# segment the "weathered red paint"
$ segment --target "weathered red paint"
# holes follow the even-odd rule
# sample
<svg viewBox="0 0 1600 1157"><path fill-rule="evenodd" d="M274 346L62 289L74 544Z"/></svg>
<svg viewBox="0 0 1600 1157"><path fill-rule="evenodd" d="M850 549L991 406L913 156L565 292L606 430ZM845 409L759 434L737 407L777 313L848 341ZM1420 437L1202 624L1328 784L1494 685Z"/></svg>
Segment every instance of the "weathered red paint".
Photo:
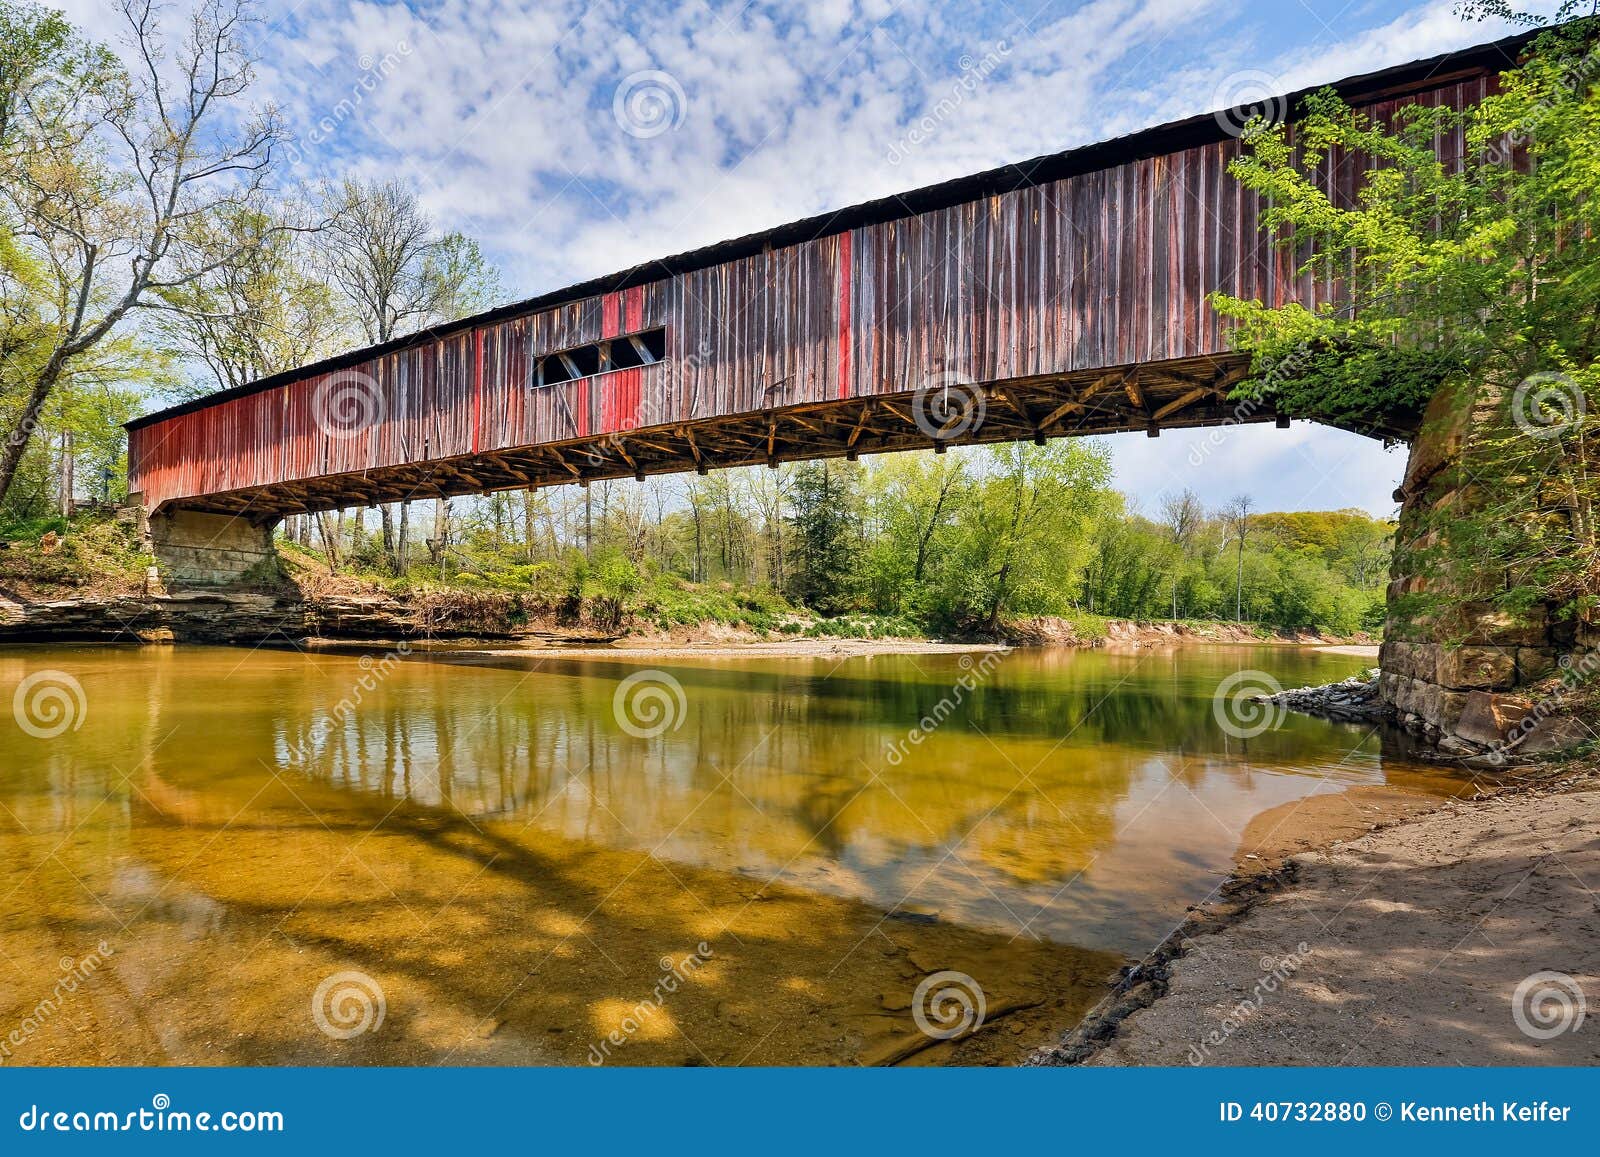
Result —
<svg viewBox="0 0 1600 1157"><path fill-rule="evenodd" d="M473 331L474 367L473 420L472 453L478 453L481 449L483 382L483 333L481 329Z"/></svg>
<svg viewBox="0 0 1600 1157"><path fill-rule="evenodd" d="M850 396L850 382L851 364L850 351L852 318L851 303L851 234L845 231L838 236L838 269L837 273L838 289L838 396L842 398Z"/></svg>

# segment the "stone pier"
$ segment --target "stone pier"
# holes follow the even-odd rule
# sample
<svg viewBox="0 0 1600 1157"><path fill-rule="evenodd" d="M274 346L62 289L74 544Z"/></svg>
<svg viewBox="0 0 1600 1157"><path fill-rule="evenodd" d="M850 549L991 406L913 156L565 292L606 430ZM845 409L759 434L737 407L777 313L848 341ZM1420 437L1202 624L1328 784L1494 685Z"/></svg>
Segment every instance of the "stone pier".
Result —
<svg viewBox="0 0 1600 1157"><path fill-rule="evenodd" d="M274 571L273 523L257 524L240 517L180 510L153 514L148 518L148 539L162 582L170 589L223 588L269 581Z"/></svg>
<svg viewBox="0 0 1600 1157"><path fill-rule="evenodd" d="M1398 500L1402 501L1388 596L1389 611L1380 661L1382 695L1402 723L1434 740L1446 753L1469 754L1486 748L1532 754L1562 748L1590 737L1588 729L1562 709L1565 696L1551 676L1584 675L1597 642L1574 624L1554 621L1548 608L1535 606L1515 616L1486 603L1444 597L1433 603L1418 596L1449 596L1457 587L1436 552L1453 519L1475 500L1471 479L1461 465L1472 430L1499 419L1491 403L1473 404L1447 389L1434 398L1412 447Z"/></svg>

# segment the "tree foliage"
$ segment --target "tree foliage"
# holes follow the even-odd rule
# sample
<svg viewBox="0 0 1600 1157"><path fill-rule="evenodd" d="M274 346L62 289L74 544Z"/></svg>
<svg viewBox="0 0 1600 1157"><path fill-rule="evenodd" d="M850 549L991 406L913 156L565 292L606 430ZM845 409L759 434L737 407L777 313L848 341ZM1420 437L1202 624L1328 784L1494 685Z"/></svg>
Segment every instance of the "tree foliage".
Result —
<svg viewBox="0 0 1600 1157"><path fill-rule="evenodd" d="M194 250L203 267L190 279L161 291L153 308L153 337L175 358L196 359L209 373L175 389L179 397L200 396L216 388L228 389L301 366L337 352L350 338L350 317L328 279L318 248L317 224L307 210L290 202L246 208L225 205L195 226L198 233L213 237ZM224 237L245 238L250 242L234 260L216 265L202 255L225 249Z"/></svg>
<svg viewBox="0 0 1600 1157"><path fill-rule="evenodd" d="M797 559L790 582L790 592L800 601L826 613L835 613L851 604L854 551L858 540L856 465L824 460L802 464L794 473L789 516Z"/></svg>
<svg viewBox="0 0 1600 1157"><path fill-rule="evenodd" d="M1257 127L1231 173L1267 201L1262 223L1296 254L1302 271L1342 285L1341 300L1315 310L1214 296L1215 307L1236 323L1236 344L1252 355L1252 377L1239 388L1242 397L1269 397L1287 412L1349 424L1381 418L1415 423L1434 398L1433 422L1460 427L1464 441L1460 466L1473 500L1440 517L1451 523L1417 564L1449 578L1434 588L1454 599L1484 599L1515 609L1545 603L1569 613L1587 613L1600 572L1594 517L1596 478L1591 453L1600 401L1600 250L1593 242L1600 219L1600 23L1591 15L1541 33L1491 97L1469 109L1404 105L1390 124L1347 106L1331 91L1315 94L1293 127ZM1362 166L1362 180L1351 204L1329 194L1328 161ZM1458 138L1466 143L1464 157L1442 159L1435 143ZM1470 5L1476 13L1509 14L1504 5Z"/></svg>
<svg viewBox="0 0 1600 1157"><path fill-rule="evenodd" d="M1147 519L1111 486L1106 450L1092 442L1062 442L1041 448L1025 445L889 455L862 461L719 471L705 477L654 478L455 500L457 538L446 574L470 585L500 586L556 602L586 600L599 624L613 625L624 607L665 627L708 615L775 628L790 602L819 614L893 630L1001 634L1016 620L1044 616L1245 621L1270 626L1351 633L1381 626L1392 525L1357 511L1261 514L1241 499L1209 513L1192 494L1176 493L1155 506L1184 512L1179 538L1168 515ZM343 530L352 564L382 571L382 558L359 513Z"/></svg>
<svg viewBox="0 0 1600 1157"><path fill-rule="evenodd" d="M35 6L0 0L0 39L5 39L0 158L0 259L7 266L7 295L22 300L27 352L7 369L5 442L0 443L0 499L7 495L53 395L120 333L125 321L159 294L191 283L206 270L234 261L256 242L249 237L207 235L203 223L221 209L247 210L267 197L273 156L284 132L273 109L247 104L255 63L246 36L251 17L242 0L200 0L180 33L169 37L153 0L119 0L133 64L125 71L108 52L85 42L53 16Z"/></svg>

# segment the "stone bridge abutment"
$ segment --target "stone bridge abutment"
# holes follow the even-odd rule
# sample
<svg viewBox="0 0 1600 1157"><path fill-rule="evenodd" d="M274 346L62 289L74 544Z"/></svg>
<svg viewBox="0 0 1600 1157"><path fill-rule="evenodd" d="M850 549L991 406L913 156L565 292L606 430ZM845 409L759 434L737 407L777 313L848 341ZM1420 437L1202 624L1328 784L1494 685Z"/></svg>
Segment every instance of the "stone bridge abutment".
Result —
<svg viewBox="0 0 1600 1157"><path fill-rule="evenodd" d="M1480 509L1484 495L1467 461L1472 441L1507 420L1497 398L1446 387L1434 398L1412 443L1403 482L1395 497L1401 502L1380 664L1382 697L1400 723L1425 735L1448 754L1520 757L1561 749L1594 737L1589 727L1573 715L1569 699L1600 672L1600 636L1580 622L1559 617L1546 605L1534 605L1513 613L1483 598L1494 576L1460 573L1465 563L1447 550L1450 534ZM1505 517L1535 519L1549 514L1531 506Z"/></svg>

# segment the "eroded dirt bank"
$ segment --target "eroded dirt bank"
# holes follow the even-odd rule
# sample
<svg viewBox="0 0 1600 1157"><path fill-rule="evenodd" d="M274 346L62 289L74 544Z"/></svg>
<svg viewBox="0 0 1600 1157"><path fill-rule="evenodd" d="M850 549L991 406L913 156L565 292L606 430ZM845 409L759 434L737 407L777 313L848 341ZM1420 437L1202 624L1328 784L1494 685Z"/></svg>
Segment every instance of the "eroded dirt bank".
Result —
<svg viewBox="0 0 1600 1157"><path fill-rule="evenodd" d="M1592 1021L1580 1027L1573 1012L1580 994L1600 995L1600 780L1591 769L1477 799L1407 800L1381 790L1315 798L1323 814L1267 813L1247 833L1240 857L1255 856L1267 874L1235 878L1209 908L1196 914L1166 954L1160 953L1058 1049L1036 1055L1034 1062L1109 1065L1393 1065L1594 1064L1600 1060L1600 1038ZM1342 811L1346 830L1378 829L1285 857L1296 844L1309 844Z"/></svg>
<svg viewBox="0 0 1600 1157"><path fill-rule="evenodd" d="M413 641L501 642L516 646L621 647L658 655L727 653L796 656L907 653L1010 646L1117 647L1164 647L1198 643L1324 645L1341 641L1310 632L1268 633L1231 623L1183 623L1108 621L1092 634L1067 619L1042 617L1008 623L997 637L977 635L950 639L857 637L821 622L795 621L777 632L711 621L665 628L626 615L618 622L597 622L587 613L568 614L524 596L500 592L426 588L396 593L354 580L326 580L262 591L184 591L0 592L0 642L190 642L209 643Z"/></svg>

